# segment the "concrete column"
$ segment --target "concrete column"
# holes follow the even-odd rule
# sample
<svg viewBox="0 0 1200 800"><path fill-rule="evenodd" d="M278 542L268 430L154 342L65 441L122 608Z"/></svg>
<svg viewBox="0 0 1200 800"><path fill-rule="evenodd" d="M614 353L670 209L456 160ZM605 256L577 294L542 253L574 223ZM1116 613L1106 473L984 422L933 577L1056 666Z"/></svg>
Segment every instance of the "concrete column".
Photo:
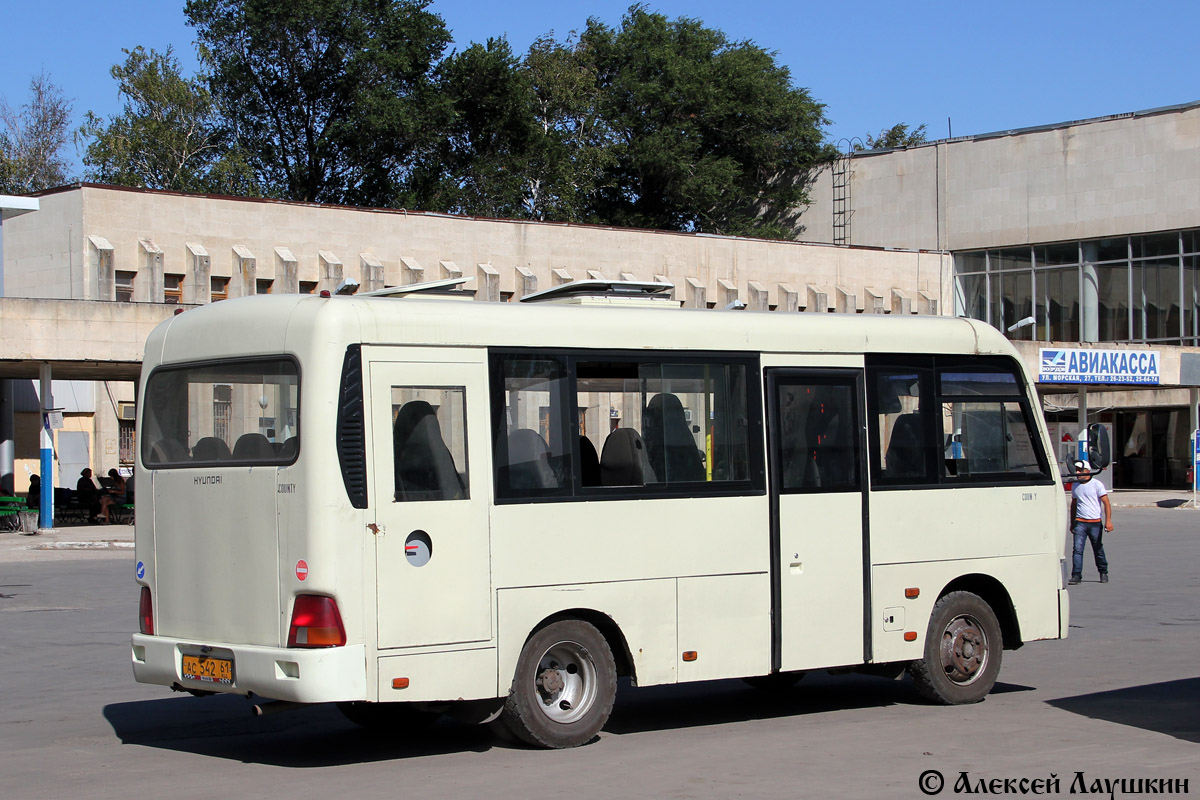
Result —
<svg viewBox="0 0 1200 800"><path fill-rule="evenodd" d="M666 293L671 300L676 300L676 289L674 281L664 275L657 274L653 276L655 282L662 283L667 283L672 285L672 288Z"/></svg>
<svg viewBox="0 0 1200 800"><path fill-rule="evenodd" d="M366 292L377 291L385 288L385 269L381 261L371 253L360 253L360 263L361 291Z"/></svg>
<svg viewBox="0 0 1200 800"><path fill-rule="evenodd" d="M330 251L318 250L319 268L318 292L326 290L334 292L343 279L344 275L343 264L334 253Z"/></svg>
<svg viewBox="0 0 1200 800"><path fill-rule="evenodd" d="M500 302L500 274L491 264L477 264L477 288L474 300L489 302Z"/></svg>
<svg viewBox="0 0 1200 800"><path fill-rule="evenodd" d="M52 372L50 363L39 364L42 430L40 436L40 470L41 486L39 527L43 529L52 529L54 525L53 490L56 483L53 472L53 458L54 442L49 420L49 410L54 407L52 391Z"/></svg>
<svg viewBox="0 0 1200 800"><path fill-rule="evenodd" d="M257 277L256 258L248 248L242 245L233 245L232 276L228 290L229 298L253 295L257 294Z"/></svg>
<svg viewBox="0 0 1200 800"><path fill-rule="evenodd" d="M1099 342L1099 298L1098 275L1092 262L1096 260L1098 253L1098 244L1094 242L1084 242L1082 246L1082 279L1080 312L1081 316L1081 342Z"/></svg>
<svg viewBox="0 0 1200 800"><path fill-rule="evenodd" d="M211 302L211 265L210 258L205 248L197 243L185 243L187 254L187 261L184 281L182 287L182 303L187 304L203 304Z"/></svg>
<svg viewBox="0 0 1200 800"><path fill-rule="evenodd" d="M85 277L84 299L91 299L115 301L115 275L113 263L113 246L106 238L98 236L88 236L89 266L88 273Z"/></svg>
<svg viewBox="0 0 1200 800"><path fill-rule="evenodd" d="M782 283L778 285L779 295L779 301L777 305L778 310L786 312L799 312L799 294L790 284Z"/></svg>
<svg viewBox="0 0 1200 800"><path fill-rule="evenodd" d="M425 280L423 267L414 259L409 257L401 257L401 267L402 285L409 285L421 283Z"/></svg>
<svg viewBox="0 0 1200 800"><path fill-rule="evenodd" d="M12 497L15 493L15 445L14 392L12 379L0 380L0 494Z"/></svg>
<svg viewBox="0 0 1200 800"><path fill-rule="evenodd" d="M849 289L838 285L835 289L835 309L837 313L847 313L852 314L857 313L857 295Z"/></svg>
<svg viewBox="0 0 1200 800"><path fill-rule="evenodd" d="M723 309L728 307L739 300L739 291L736 285L727 279L718 279L717 294L717 307Z"/></svg>
<svg viewBox="0 0 1200 800"><path fill-rule="evenodd" d="M445 279L456 279L462 277L462 270L452 261L439 261L443 273L442 277Z"/></svg>
<svg viewBox="0 0 1200 800"><path fill-rule="evenodd" d="M864 313L881 314L886 313L883 294L869 287L864 287Z"/></svg>
<svg viewBox="0 0 1200 800"><path fill-rule="evenodd" d="M1189 396L1190 428L1193 432L1200 428L1200 388L1194 387L1189 389Z"/></svg>
<svg viewBox="0 0 1200 800"><path fill-rule="evenodd" d="M587 275L589 280L605 281L609 280L600 271L596 270L587 270Z"/></svg>
<svg viewBox="0 0 1200 800"><path fill-rule="evenodd" d="M152 239L139 239L139 244L141 249L139 273L146 276L147 280L138 282L142 288L134 298L146 302L162 303L164 299L164 275L163 252Z"/></svg>
<svg viewBox="0 0 1200 800"><path fill-rule="evenodd" d="M811 313L827 313L829 306L828 297L828 293L819 287L812 285L806 285L806 302L805 311Z"/></svg>
<svg viewBox="0 0 1200 800"><path fill-rule="evenodd" d="M766 286L751 280L748 284L748 294L747 307L749 310L762 311L769 311L769 291Z"/></svg>
<svg viewBox="0 0 1200 800"><path fill-rule="evenodd" d="M694 278L688 277L686 280L686 297L684 306L690 308L707 308L707 288L705 284Z"/></svg>
<svg viewBox="0 0 1200 800"><path fill-rule="evenodd" d="M275 279L272 288L278 293L299 293L299 281L298 260L287 247L275 247Z"/></svg>
<svg viewBox="0 0 1200 800"><path fill-rule="evenodd" d="M532 270L526 267L516 267L516 289L514 300L518 301L525 296L537 292L537 277Z"/></svg>
<svg viewBox="0 0 1200 800"><path fill-rule="evenodd" d="M551 273L552 287L560 286L573 281L574 279L566 269L560 268L552 268Z"/></svg>
<svg viewBox="0 0 1200 800"><path fill-rule="evenodd" d="M897 289L891 289L891 313L903 315L907 315L912 313L912 300L907 294Z"/></svg>
<svg viewBox="0 0 1200 800"><path fill-rule="evenodd" d="M633 282L637 280L633 273L627 272L620 272L619 274L620 280L629 282Z"/></svg>
<svg viewBox="0 0 1200 800"><path fill-rule="evenodd" d="M917 313L933 316L937 316L939 312L938 298L928 292L922 291L918 291L917 306Z"/></svg>

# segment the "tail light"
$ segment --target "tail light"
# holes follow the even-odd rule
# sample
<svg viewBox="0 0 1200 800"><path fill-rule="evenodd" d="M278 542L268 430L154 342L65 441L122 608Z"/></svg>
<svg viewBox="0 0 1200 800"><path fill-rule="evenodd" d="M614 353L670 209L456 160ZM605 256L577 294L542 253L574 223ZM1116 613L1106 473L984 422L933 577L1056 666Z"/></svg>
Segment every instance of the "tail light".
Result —
<svg viewBox="0 0 1200 800"><path fill-rule="evenodd" d="M295 598L289 633L287 647L311 648L340 646L346 644L346 633L334 598L311 595L300 595Z"/></svg>
<svg viewBox="0 0 1200 800"><path fill-rule="evenodd" d="M151 593L149 587L143 585L140 592L139 611L139 623L140 633L147 635L154 635L154 624Z"/></svg>

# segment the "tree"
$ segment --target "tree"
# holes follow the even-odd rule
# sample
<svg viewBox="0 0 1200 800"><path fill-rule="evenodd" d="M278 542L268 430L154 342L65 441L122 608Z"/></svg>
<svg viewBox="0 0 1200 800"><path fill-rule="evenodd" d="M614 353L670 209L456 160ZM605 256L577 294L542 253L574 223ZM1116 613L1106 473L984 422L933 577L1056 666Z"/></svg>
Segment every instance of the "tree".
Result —
<svg viewBox="0 0 1200 800"><path fill-rule="evenodd" d="M68 140L72 105L44 72L30 79L30 100L17 110L0 98L0 194L24 194L58 186L68 182L66 161L62 153Z"/></svg>
<svg viewBox="0 0 1200 800"><path fill-rule="evenodd" d="M536 133L533 120L531 87L505 39L489 39L486 45L475 44L445 60L439 70L439 92L445 104L440 108L442 136L414 172L413 185L417 206L465 214L498 217L526 217L526 185Z"/></svg>
<svg viewBox="0 0 1200 800"><path fill-rule="evenodd" d="M902 148L923 144L927 141L926 134L927 129L925 123L910 131L910 126L904 123L898 123L890 128L882 129L878 136L867 134L864 145L855 145L853 150L878 150Z"/></svg>
<svg viewBox="0 0 1200 800"><path fill-rule="evenodd" d="M613 158L587 208L592 221L629 226L783 238L795 237L797 211L806 201L809 169L830 156L823 142L824 107L791 82L789 70L775 61L775 55L748 42L730 42L724 34L687 17L672 20L634 5L617 31L592 18L581 38L581 52L593 63L600 91L599 104Z"/></svg>
<svg viewBox="0 0 1200 800"><path fill-rule="evenodd" d="M211 69L209 85L218 106L234 128L237 141L259 183L289 199L331 203L388 206L404 201L403 183L410 176L415 156L435 138L429 122L433 68L451 38L440 17L425 10L429 0L188 0L184 14L196 29L202 57Z"/></svg>
<svg viewBox="0 0 1200 800"><path fill-rule="evenodd" d="M79 135L90 140L83 159L89 179L104 183L188 192L253 195L258 193L245 160L232 145L231 137L214 106L210 93L200 80L182 78L178 62L169 47L165 54L139 47L125 51L126 61L110 70L125 101L122 113L106 121L88 111Z"/></svg>

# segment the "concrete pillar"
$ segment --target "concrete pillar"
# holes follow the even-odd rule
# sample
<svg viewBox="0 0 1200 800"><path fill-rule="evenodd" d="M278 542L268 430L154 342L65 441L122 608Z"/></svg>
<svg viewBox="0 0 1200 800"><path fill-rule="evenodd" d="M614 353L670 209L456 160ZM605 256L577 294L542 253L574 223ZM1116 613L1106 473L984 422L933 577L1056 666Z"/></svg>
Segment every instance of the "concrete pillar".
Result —
<svg viewBox="0 0 1200 800"><path fill-rule="evenodd" d="M789 284L781 283L778 285L779 295L779 301L777 305L778 310L786 312L799 312L799 293Z"/></svg>
<svg viewBox="0 0 1200 800"><path fill-rule="evenodd" d="M475 300L490 302L500 302L500 274L491 264L477 264L476 292Z"/></svg>
<svg viewBox="0 0 1200 800"><path fill-rule="evenodd" d="M838 285L835 289L835 311L838 313L845 313L852 314L857 313L857 295L849 289Z"/></svg>
<svg viewBox="0 0 1200 800"><path fill-rule="evenodd" d="M1077 391L1078 403L1078 413L1077 418L1079 429L1079 433L1077 438L1082 437L1088 423L1088 401L1087 396L1088 390L1086 386L1080 386Z"/></svg>
<svg viewBox="0 0 1200 800"><path fill-rule="evenodd" d="M928 292L922 291L918 291L917 306L917 313L933 316L937 316L939 312L938 298Z"/></svg>
<svg viewBox="0 0 1200 800"><path fill-rule="evenodd" d="M693 308L707 308L707 288L705 284L695 278L687 277L685 286L686 294L684 307Z"/></svg>
<svg viewBox="0 0 1200 800"><path fill-rule="evenodd" d="M106 238L98 236L88 236L89 267L85 276L84 299L89 299L115 301L115 274L113 262L113 246Z"/></svg>
<svg viewBox="0 0 1200 800"><path fill-rule="evenodd" d="M629 282L633 282L637 280L633 273L627 272L620 272L619 274L620 280Z"/></svg>
<svg viewBox="0 0 1200 800"><path fill-rule="evenodd" d="M410 285L424 282L424 269L415 259L408 257L401 257L401 273L402 285Z"/></svg>
<svg viewBox="0 0 1200 800"><path fill-rule="evenodd" d="M140 250L140 259L139 274L147 279L139 282L141 289L135 295L135 299L147 302L163 303L164 299L164 275L163 252L152 239L139 239Z"/></svg>
<svg viewBox="0 0 1200 800"><path fill-rule="evenodd" d="M1098 242L1083 242L1082 247L1082 279L1080 312L1081 316L1081 342L1099 342L1099 297L1098 276L1093 263L1098 255Z"/></svg>
<svg viewBox="0 0 1200 800"><path fill-rule="evenodd" d="M14 396L13 381L9 379L0 380L0 494L12 497L15 493L15 445Z"/></svg>
<svg viewBox="0 0 1200 800"><path fill-rule="evenodd" d="M525 296L537 292L537 277L532 270L526 267L516 267L516 291L513 299L518 301Z"/></svg>
<svg viewBox="0 0 1200 800"><path fill-rule="evenodd" d="M299 277L298 260L287 247L275 247L275 279L272 288L279 293L299 293Z"/></svg>
<svg viewBox="0 0 1200 800"><path fill-rule="evenodd" d="M598 270L587 270L588 279L592 280L603 281L609 280Z"/></svg>
<svg viewBox="0 0 1200 800"><path fill-rule="evenodd" d="M319 250L319 276L317 292L327 290L333 293L344 278L343 264L332 251Z"/></svg>
<svg viewBox="0 0 1200 800"><path fill-rule="evenodd" d="M52 391L52 372L50 363L41 363L39 367L42 429L40 435L40 468L41 490L39 514L40 513L39 529L52 529L54 525L53 490L56 482L54 477L53 462L54 441L49 419L49 412L54 406Z"/></svg>
<svg viewBox="0 0 1200 800"><path fill-rule="evenodd" d="M806 285L806 302L805 311L811 313L827 313L829 306L828 297L828 293L819 287L814 285Z"/></svg>
<svg viewBox="0 0 1200 800"><path fill-rule="evenodd" d="M561 285L572 282L574 279L566 269L560 268L553 268L551 271L552 288Z"/></svg>
<svg viewBox="0 0 1200 800"><path fill-rule="evenodd" d="M230 284L228 288L228 296L231 298L235 297L250 296L257 294L257 274L256 259L252 252L244 245L234 245Z"/></svg>
<svg viewBox="0 0 1200 800"><path fill-rule="evenodd" d="M182 303L187 304L203 304L211 302L211 262L206 250L201 244L185 242L186 254L186 263L185 276L182 286Z"/></svg>
<svg viewBox="0 0 1200 800"><path fill-rule="evenodd" d="M1200 388L1194 387L1189 389L1189 408L1190 428L1193 432L1200 429Z"/></svg>
<svg viewBox="0 0 1200 800"><path fill-rule="evenodd" d="M442 277L445 279L457 279L462 277L462 270L452 261L441 261L439 262L442 272Z"/></svg>
<svg viewBox="0 0 1200 800"><path fill-rule="evenodd" d="M886 313L883 294L869 287L864 287L864 313L881 314Z"/></svg>
<svg viewBox="0 0 1200 800"><path fill-rule="evenodd" d="M908 315L912 313L912 300L907 294L897 289L891 289L891 313L903 315Z"/></svg>
<svg viewBox="0 0 1200 800"><path fill-rule="evenodd" d="M668 276L657 274L654 277L654 282L671 284L672 288L666 293L671 300L676 300L676 288L674 282Z"/></svg>
<svg viewBox="0 0 1200 800"><path fill-rule="evenodd" d="M368 253L360 253L360 268L361 284L360 291L367 292L382 290L385 286L385 269L382 263L375 255Z"/></svg>
<svg viewBox="0 0 1200 800"><path fill-rule="evenodd" d="M735 303L739 300L739 291L736 285L727 279L718 279L717 284L717 307L722 309L727 308L730 304Z"/></svg>
<svg viewBox="0 0 1200 800"><path fill-rule="evenodd" d="M752 281L747 283L748 293L747 306L748 310L761 311L769 311L769 290L762 284Z"/></svg>

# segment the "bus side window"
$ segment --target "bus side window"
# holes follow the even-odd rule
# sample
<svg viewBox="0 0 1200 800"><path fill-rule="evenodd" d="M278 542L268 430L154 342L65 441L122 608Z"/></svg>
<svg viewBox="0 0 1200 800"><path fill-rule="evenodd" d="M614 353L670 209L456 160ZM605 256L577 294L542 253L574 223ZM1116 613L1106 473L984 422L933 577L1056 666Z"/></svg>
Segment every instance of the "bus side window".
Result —
<svg viewBox="0 0 1200 800"><path fill-rule="evenodd" d="M463 387L392 387L393 431L394 501L437 501L465 499L469 498L466 453L465 391Z"/></svg>
<svg viewBox="0 0 1200 800"><path fill-rule="evenodd" d="M937 418L932 416L934 401L932 358L923 356L890 357L877 366L868 363L868 382L871 428L871 472L873 482L882 485L934 485L938 484L941 459L941 432L932 430Z"/></svg>

